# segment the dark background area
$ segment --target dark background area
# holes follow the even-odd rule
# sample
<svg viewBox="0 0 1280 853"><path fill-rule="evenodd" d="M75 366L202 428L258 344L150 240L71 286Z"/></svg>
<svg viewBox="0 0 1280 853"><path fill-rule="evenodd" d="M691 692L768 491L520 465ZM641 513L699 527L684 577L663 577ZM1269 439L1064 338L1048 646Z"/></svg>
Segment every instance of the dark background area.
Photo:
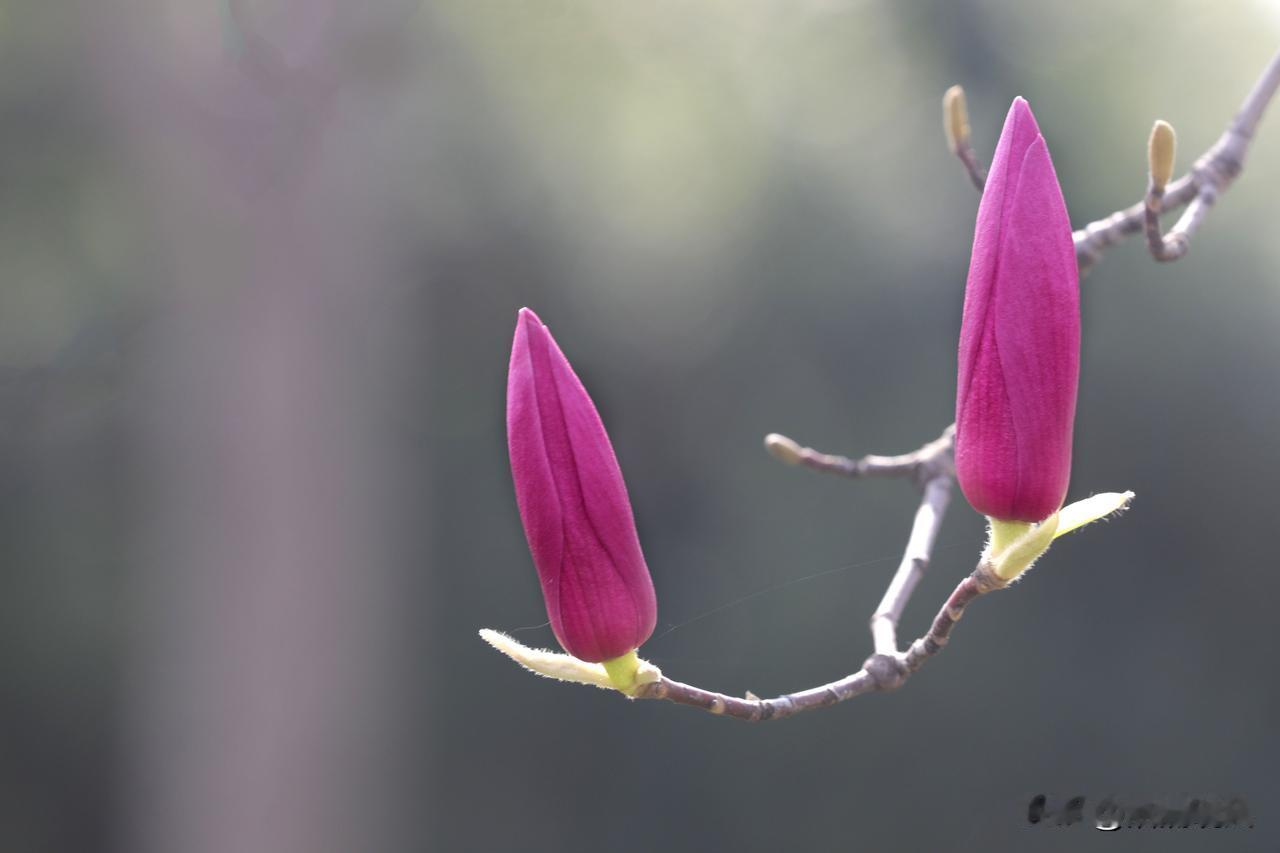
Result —
<svg viewBox="0 0 1280 853"><path fill-rule="evenodd" d="M503 435L505 372L517 308L528 304L549 324L601 409L625 473L659 600L659 628L641 653L677 679L733 694L775 695L851 673L871 650L867 623L904 545L917 494L901 481L848 482L780 465L760 445L773 430L832 453L906 452L935 437L952 418L956 340L977 196L943 142L939 101L949 84L967 87L978 156L988 161L1011 98L1027 96L1044 131L1077 227L1141 198L1147 135L1156 117L1178 128L1180 172L1214 141L1280 42L1276 1L1057 4L758 0L747 2L392 2L0 2L0 849L5 851L902 850L1275 850L1280 842L1280 688L1274 663L1280 406L1280 117L1265 118L1246 167L1180 263L1156 265L1138 240L1115 248L1082 283L1083 364L1070 499L1131 488L1138 496L1126 516L1060 540L1023 583L974 604L946 651L900 690L762 726L530 677L481 643L476 629L494 626L531 645L554 646L515 508ZM1243 796L1257 824L1253 831L1100 831L1027 826L1033 794L1169 802L1190 794ZM983 521L957 495L900 635L917 637L982 548Z"/></svg>

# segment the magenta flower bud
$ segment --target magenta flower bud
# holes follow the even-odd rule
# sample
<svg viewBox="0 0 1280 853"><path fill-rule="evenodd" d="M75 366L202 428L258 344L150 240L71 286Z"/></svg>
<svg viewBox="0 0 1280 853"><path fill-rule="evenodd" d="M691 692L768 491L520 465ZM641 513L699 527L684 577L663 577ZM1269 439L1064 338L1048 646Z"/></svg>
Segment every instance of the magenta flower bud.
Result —
<svg viewBox="0 0 1280 853"><path fill-rule="evenodd" d="M959 349L955 451L957 479L967 499L979 512L999 520L1040 522L1061 508L1069 482L1073 424L1077 393L1080 347L1078 269L1069 218L1047 147L1026 101L1018 97L1011 106L992 163L980 204L965 297Z"/></svg>
<svg viewBox="0 0 1280 853"><path fill-rule="evenodd" d="M551 628L564 649L575 658L591 662L611 660L634 650L650 637L656 624L656 600L652 581L642 553L625 484L610 441L592 401L547 328L532 310L520 310L509 368L507 404L508 447L520 515L541 584Z"/></svg>

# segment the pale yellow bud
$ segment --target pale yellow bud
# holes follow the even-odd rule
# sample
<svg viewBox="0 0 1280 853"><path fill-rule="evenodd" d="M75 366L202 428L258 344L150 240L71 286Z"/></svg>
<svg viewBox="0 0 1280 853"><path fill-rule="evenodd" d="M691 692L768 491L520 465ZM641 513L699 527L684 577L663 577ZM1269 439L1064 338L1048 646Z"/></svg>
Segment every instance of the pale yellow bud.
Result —
<svg viewBox="0 0 1280 853"><path fill-rule="evenodd" d="M799 464L802 460L802 447L793 440L779 434L770 434L763 440L767 451L780 460L792 465Z"/></svg>
<svg viewBox="0 0 1280 853"><path fill-rule="evenodd" d="M1173 174L1176 148L1176 135L1171 125L1162 120L1157 120L1151 132L1148 149L1149 165L1152 184L1155 189L1163 190Z"/></svg>
<svg viewBox="0 0 1280 853"><path fill-rule="evenodd" d="M944 120L944 127L948 144L954 153L969 142L970 128L964 90L960 85L954 85L947 90L943 97Z"/></svg>

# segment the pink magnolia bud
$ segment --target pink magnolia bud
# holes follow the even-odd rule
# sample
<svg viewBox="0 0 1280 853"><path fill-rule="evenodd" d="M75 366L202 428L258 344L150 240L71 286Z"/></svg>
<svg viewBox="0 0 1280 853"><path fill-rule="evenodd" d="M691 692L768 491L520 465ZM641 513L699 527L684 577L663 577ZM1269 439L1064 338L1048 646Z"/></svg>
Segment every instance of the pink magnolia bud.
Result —
<svg viewBox="0 0 1280 853"><path fill-rule="evenodd" d="M520 310L509 368L507 407L508 448L520 515L541 584L551 626L562 647L573 657L592 662L606 661L633 651L652 635L656 622L656 597L640 546L627 491L611 444L594 404L546 327L532 310Z"/></svg>
<svg viewBox="0 0 1280 853"><path fill-rule="evenodd" d="M1080 345L1078 271L1069 217L1047 148L1027 102L1018 97L1011 106L992 163L979 208L960 337L955 457L958 482L970 503L982 514L1001 520L1039 522L1061 508L1070 476L1072 434L1078 383Z"/></svg>

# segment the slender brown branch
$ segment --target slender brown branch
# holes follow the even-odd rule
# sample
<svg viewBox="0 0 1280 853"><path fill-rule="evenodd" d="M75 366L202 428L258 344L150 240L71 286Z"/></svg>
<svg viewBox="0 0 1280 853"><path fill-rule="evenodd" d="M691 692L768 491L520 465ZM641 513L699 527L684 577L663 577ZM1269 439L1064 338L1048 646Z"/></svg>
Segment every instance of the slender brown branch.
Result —
<svg viewBox="0 0 1280 853"><path fill-rule="evenodd" d="M933 547L951 496L953 476L949 471L935 475L926 482L921 502L917 510L910 535L901 561L879 605L869 622L875 651L880 654L893 654L897 652L897 626L908 602L929 564Z"/></svg>
<svg viewBox="0 0 1280 853"><path fill-rule="evenodd" d="M966 140L964 144L957 146L954 152L964 166L969 177L975 188L981 193L985 187L985 182L987 175L985 167L978 161L977 156L971 145Z"/></svg>
<svg viewBox="0 0 1280 853"><path fill-rule="evenodd" d="M927 633L912 644L902 658L907 674L914 673L930 658L942 650L949 640L951 632L964 613L967 606L976 597L1007 585L985 564L980 563L977 569L957 586L939 611Z"/></svg>
<svg viewBox="0 0 1280 853"><path fill-rule="evenodd" d="M823 453L802 445L786 436L774 433L765 437L764 444L769 453L787 464L798 465L818 471L853 478L872 476L905 477L918 476L923 466L932 465L940 454L949 452L953 428L949 427L940 438L912 452L894 456L871 455L855 458Z"/></svg>
<svg viewBox="0 0 1280 853"><path fill-rule="evenodd" d="M752 722L786 718L807 710L830 706L869 692L885 692L897 689L931 657L937 654L946 644L954 627L968 606L976 597L1005 586L984 563L960 583L948 598L926 634L914 642L908 651L872 655L857 672L824 685L767 699L750 696L741 698L706 690L662 677L657 681L639 686L632 696L638 699L661 699L697 708L715 714Z"/></svg>
<svg viewBox="0 0 1280 853"><path fill-rule="evenodd" d="M953 443L954 428L948 427L939 438L911 453L895 457L865 457L857 461L817 453L775 433L765 440L767 448L785 461L852 476L874 473L912 474L921 484L923 493L904 555L870 623L876 651L857 672L831 683L769 699L754 697L738 698L692 686L665 677L636 689L635 698L662 699L699 708L711 713L749 721L780 719L805 710L836 704L864 693L897 689L925 658L897 651L896 628L906 606L928 564L949 501L954 480ZM950 597L928 633L910 648L930 648L933 654L944 645L957 616L974 596L999 586L984 566L974 573L989 579L981 584L968 577ZM889 465L867 461L888 459Z"/></svg>
<svg viewBox="0 0 1280 853"><path fill-rule="evenodd" d="M640 699L661 699L702 709L710 713L753 722L789 717L801 711L828 706L877 689L875 681L864 668L855 673L826 685L768 699L734 697L702 689L663 677L658 681L640 686L633 695Z"/></svg>
<svg viewBox="0 0 1280 853"><path fill-rule="evenodd" d="M1147 192L1144 201L1144 230L1149 251L1156 260L1170 260L1169 253L1176 252L1180 255L1185 248L1180 249L1166 242L1160 228L1160 215L1164 193L1164 189L1149 181Z"/></svg>
<svg viewBox="0 0 1280 853"><path fill-rule="evenodd" d="M1179 259L1188 252L1191 237L1203 222L1210 207L1216 202L1218 190L1206 183L1200 190L1174 226L1167 234L1161 235L1159 218L1163 191L1150 186L1144 204L1144 227L1148 248L1154 259L1158 261L1171 261Z"/></svg>

